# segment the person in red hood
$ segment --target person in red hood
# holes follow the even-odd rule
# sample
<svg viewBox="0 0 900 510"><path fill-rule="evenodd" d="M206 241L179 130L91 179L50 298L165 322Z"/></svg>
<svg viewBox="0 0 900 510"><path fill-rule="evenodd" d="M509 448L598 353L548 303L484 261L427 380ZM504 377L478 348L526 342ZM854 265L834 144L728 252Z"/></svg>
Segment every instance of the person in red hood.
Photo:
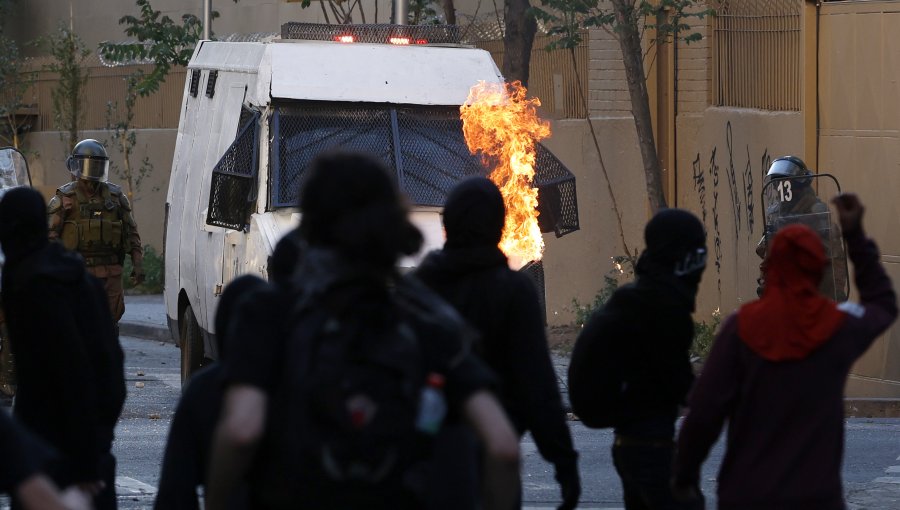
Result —
<svg viewBox="0 0 900 510"><path fill-rule="evenodd" d="M728 420L726 451L718 477L718 508L722 510L764 509L771 510L843 510L845 506L840 473L843 453L843 389L851 366L897 317L896 294L879 260L877 245L865 236L862 225L864 207L854 194L841 194L834 201L855 273L860 301L837 304L819 293L818 286L827 262L820 237L805 225L790 225L778 231L770 247L766 289L760 299L743 306L725 321L689 399L689 410L678 436L672 483L676 493L686 498L697 495L701 465Z"/></svg>

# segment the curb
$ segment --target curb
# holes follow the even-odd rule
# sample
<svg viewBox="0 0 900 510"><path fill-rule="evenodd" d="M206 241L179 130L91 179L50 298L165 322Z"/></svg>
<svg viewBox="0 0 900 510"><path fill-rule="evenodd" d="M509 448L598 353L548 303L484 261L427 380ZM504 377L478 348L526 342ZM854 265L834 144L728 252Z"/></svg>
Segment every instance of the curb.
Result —
<svg viewBox="0 0 900 510"><path fill-rule="evenodd" d="M175 343L168 328L157 324L137 321L119 321L119 331L121 336L127 336L139 338L173 344Z"/></svg>
<svg viewBox="0 0 900 510"><path fill-rule="evenodd" d="M900 417L900 399L894 398L871 398L867 399L857 398L844 398L845 417L870 418L896 418Z"/></svg>

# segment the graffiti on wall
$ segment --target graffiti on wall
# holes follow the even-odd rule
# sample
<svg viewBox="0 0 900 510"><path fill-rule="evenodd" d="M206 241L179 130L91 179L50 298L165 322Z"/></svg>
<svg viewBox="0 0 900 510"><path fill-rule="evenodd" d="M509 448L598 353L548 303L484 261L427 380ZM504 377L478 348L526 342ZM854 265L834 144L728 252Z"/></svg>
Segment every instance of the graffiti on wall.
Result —
<svg viewBox="0 0 900 510"><path fill-rule="evenodd" d="M693 190L699 201L701 218L705 226L711 215L711 232L719 302L722 298L722 285L724 260L726 256L733 260L735 268L739 267L739 262L750 254L756 223L756 209L755 205L760 198L755 185L753 157L748 142L744 151L738 150L730 120L725 126L725 142L727 153L727 161L724 166L724 177L719 162L719 153L717 145L711 148L709 158L705 158L698 152L692 164L692 178ZM735 253L726 254L722 236L722 229L733 234ZM771 162L768 148L764 148L759 160L761 175L764 176ZM726 204L725 215L731 212L730 218L720 218L720 187L725 187L723 200L730 200L730 207ZM707 192L712 194L712 203L708 215ZM747 157L744 161L738 161L735 156L745 152ZM744 165L742 171L736 170Z"/></svg>

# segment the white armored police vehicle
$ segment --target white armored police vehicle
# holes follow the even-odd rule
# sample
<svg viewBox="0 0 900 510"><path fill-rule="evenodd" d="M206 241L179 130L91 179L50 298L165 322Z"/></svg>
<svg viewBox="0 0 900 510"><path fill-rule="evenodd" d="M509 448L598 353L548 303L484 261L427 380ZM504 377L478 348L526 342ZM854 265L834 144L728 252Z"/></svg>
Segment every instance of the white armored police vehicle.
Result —
<svg viewBox="0 0 900 510"><path fill-rule="evenodd" d="M443 245L440 209L451 186L466 176L488 174L479 157L471 155L465 143L458 111L477 82L503 82L501 74L487 51L459 44L457 26L329 25L286 23L279 38L261 42L200 42L189 64L166 204L165 263L165 298L169 327L181 351L182 380L186 378L208 358L216 358L214 319L217 300L225 285L240 274L251 273L267 278L268 260L280 238L299 223L298 199L308 163L322 151L342 149L372 153L393 171L413 205L412 220L424 233L426 251ZM535 183L539 190L541 230L561 235L578 229L574 177L544 147L538 147L538 169ZM414 267L417 257L402 260L402 266Z"/></svg>

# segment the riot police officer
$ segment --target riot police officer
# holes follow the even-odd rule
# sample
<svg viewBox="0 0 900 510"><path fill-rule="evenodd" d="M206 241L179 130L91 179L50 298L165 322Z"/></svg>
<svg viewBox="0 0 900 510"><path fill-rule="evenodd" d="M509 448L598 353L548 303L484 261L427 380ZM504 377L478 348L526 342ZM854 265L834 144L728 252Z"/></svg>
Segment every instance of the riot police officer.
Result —
<svg viewBox="0 0 900 510"><path fill-rule="evenodd" d="M780 227L790 223L804 223L820 235L830 260L820 288L822 293L837 301L846 301L847 265L839 227L832 222L829 206L817 196L813 183L813 173L800 157L790 155L777 158L771 164L766 175L764 189L764 198L766 223L765 231L756 248L756 253L761 259L757 293L761 296L764 289L767 260L768 243Z"/></svg>
<svg viewBox="0 0 900 510"><path fill-rule="evenodd" d="M142 245L130 202L119 186L108 182L109 159L103 144L93 139L85 139L76 144L66 164L73 181L58 188L48 204L49 236L51 240L60 240L67 249L78 251L83 256L88 272L101 280L106 290L113 319L118 323L124 312L124 297L122 280L123 264L126 255L131 255L133 270L130 276L133 286L144 281Z"/></svg>

